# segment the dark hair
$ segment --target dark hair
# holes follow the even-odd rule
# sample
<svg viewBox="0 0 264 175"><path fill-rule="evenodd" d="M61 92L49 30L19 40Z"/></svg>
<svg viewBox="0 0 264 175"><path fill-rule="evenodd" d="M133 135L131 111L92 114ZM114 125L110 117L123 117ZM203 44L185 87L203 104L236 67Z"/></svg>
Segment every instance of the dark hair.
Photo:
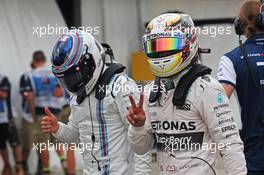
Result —
<svg viewBox="0 0 264 175"><path fill-rule="evenodd" d="M258 16L260 12L261 3L260 0L245 0L242 4L240 9L239 16L240 19L242 24L244 27L244 34L247 36L251 36L255 34L257 32L263 31L263 29L261 29L257 26Z"/></svg>
<svg viewBox="0 0 264 175"><path fill-rule="evenodd" d="M31 69L35 69L35 67L32 61L30 64Z"/></svg>
<svg viewBox="0 0 264 175"><path fill-rule="evenodd" d="M45 62L46 60L46 58L43 51L39 50L37 52L36 50L33 54L33 62Z"/></svg>

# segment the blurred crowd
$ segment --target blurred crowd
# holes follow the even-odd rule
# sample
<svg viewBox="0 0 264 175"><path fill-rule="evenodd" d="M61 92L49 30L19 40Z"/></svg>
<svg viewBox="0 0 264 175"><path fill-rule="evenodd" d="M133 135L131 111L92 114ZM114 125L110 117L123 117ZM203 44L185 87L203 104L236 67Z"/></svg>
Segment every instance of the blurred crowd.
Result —
<svg viewBox="0 0 264 175"><path fill-rule="evenodd" d="M11 175L13 171L9 163L9 157L7 147L7 142L9 143L13 151L16 165L15 166L15 174L19 175L28 174L29 172L29 166L28 161L30 152L33 148L33 145L37 145L35 149L38 153L38 163L37 174L42 174L49 173L49 152L46 147L41 151L38 149L40 143L45 143L49 142L59 145L54 148L58 155L65 173L66 175L75 174L75 169L74 150L66 150L67 156L65 154L64 146L57 141L53 136L44 134L41 130L40 123L41 117L45 114L44 107L48 107L55 114L56 114L61 122L67 123L70 112L69 102L70 98L69 94L61 88L56 79L48 68L45 68L46 58L43 52L39 50L34 52L31 64L31 71L25 73L20 77L19 88L19 92L22 98L22 103L21 105L23 110L22 119L22 126L21 133L17 131L12 110L12 102L10 97L11 89L11 85L7 76L0 74L0 133L1 131L0 140L0 149L4 164L3 175Z"/></svg>

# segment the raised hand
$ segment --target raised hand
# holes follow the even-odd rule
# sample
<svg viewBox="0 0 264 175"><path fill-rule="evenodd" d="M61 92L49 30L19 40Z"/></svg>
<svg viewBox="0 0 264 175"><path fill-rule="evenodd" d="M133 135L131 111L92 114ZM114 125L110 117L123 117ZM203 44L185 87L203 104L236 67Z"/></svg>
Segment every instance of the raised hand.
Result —
<svg viewBox="0 0 264 175"><path fill-rule="evenodd" d="M58 121L56 116L47 108L49 107L45 107L45 110L46 116L43 117L41 122L41 126L42 130L44 133L49 134L56 133L58 131L59 127Z"/></svg>
<svg viewBox="0 0 264 175"><path fill-rule="evenodd" d="M146 118L145 113L143 109L144 96L143 92L141 95L140 93L140 100L138 105L136 105L135 101L132 95L129 96L130 101L131 103L131 107L129 108L129 112L127 116L127 118L130 123L131 124L135 127L139 127L144 126Z"/></svg>

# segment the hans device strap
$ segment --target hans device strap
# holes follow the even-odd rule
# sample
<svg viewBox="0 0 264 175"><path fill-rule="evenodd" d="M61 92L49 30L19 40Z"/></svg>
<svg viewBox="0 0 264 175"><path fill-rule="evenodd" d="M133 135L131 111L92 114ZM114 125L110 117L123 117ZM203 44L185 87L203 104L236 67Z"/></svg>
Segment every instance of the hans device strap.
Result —
<svg viewBox="0 0 264 175"><path fill-rule="evenodd" d="M125 66L121 65L123 64L114 63L110 63L109 66L101 76L99 79L97 84L95 88L95 97L98 99L102 99L105 97L106 93L106 86L110 81L112 77L116 74L123 72L125 70ZM76 100L78 104L81 104L87 95L85 89L85 87L83 87L78 93L77 98Z"/></svg>
<svg viewBox="0 0 264 175"><path fill-rule="evenodd" d="M76 100L77 104L81 104L87 95L86 93L85 86L84 86L78 91Z"/></svg>
<svg viewBox="0 0 264 175"><path fill-rule="evenodd" d="M100 78L97 84L96 88L95 97L100 100L104 98L106 94L106 85L108 85L112 77L116 74L121 73L125 70L125 66L124 66L121 64L115 63L111 63L109 67L108 67Z"/></svg>
<svg viewBox="0 0 264 175"><path fill-rule="evenodd" d="M149 98L149 102L152 103L156 102L158 99L161 93L161 88L160 79L162 78L156 77L154 84L154 86L158 87L158 90L154 91L151 92Z"/></svg>
<svg viewBox="0 0 264 175"><path fill-rule="evenodd" d="M212 70L209 68L203 65L199 64L194 64L187 74L182 77L179 82L175 90L173 98L173 104L177 106L181 106L184 105L188 92L188 91L195 80L199 77L209 74L211 74Z"/></svg>
<svg viewBox="0 0 264 175"><path fill-rule="evenodd" d="M193 83L197 78L211 73L212 70L209 68L203 65L199 64L194 64L187 74L182 77L179 82L175 90L172 102L173 102L173 104L177 106L181 106L184 105L188 92L188 91ZM152 91L149 98L149 102L152 103L153 103L159 99L161 92L160 78L156 78L154 85L158 87L158 90L154 92L155 91Z"/></svg>

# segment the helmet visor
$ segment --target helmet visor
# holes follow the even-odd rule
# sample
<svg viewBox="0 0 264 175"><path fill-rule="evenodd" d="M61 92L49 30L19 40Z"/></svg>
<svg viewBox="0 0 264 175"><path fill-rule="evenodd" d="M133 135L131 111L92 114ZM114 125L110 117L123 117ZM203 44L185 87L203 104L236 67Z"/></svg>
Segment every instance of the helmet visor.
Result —
<svg viewBox="0 0 264 175"><path fill-rule="evenodd" d="M174 51L178 51L178 52L184 48L185 44L185 38L179 37L172 37L170 38L160 38L149 40L144 43L144 50L146 55L150 57L155 57L154 54L155 56L158 52L159 53Z"/></svg>
<svg viewBox="0 0 264 175"><path fill-rule="evenodd" d="M81 72L75 72L75 73L71 75L67 75L60 78L58 78L60 85L64 88L73 93L78 91L79 89L83 84L84 77L82 76Z"/></svg>
<svg viewBox="0 0 264 175"><path fill-rule="evenodd" d="M59 81L62 87L73 93L77 92L82 86L86 84L92 79L95 68L95 64L93 58L87 58L89 59L83 58L79 64L70 68L65 72L61 74L55 74Z"/></svg>

